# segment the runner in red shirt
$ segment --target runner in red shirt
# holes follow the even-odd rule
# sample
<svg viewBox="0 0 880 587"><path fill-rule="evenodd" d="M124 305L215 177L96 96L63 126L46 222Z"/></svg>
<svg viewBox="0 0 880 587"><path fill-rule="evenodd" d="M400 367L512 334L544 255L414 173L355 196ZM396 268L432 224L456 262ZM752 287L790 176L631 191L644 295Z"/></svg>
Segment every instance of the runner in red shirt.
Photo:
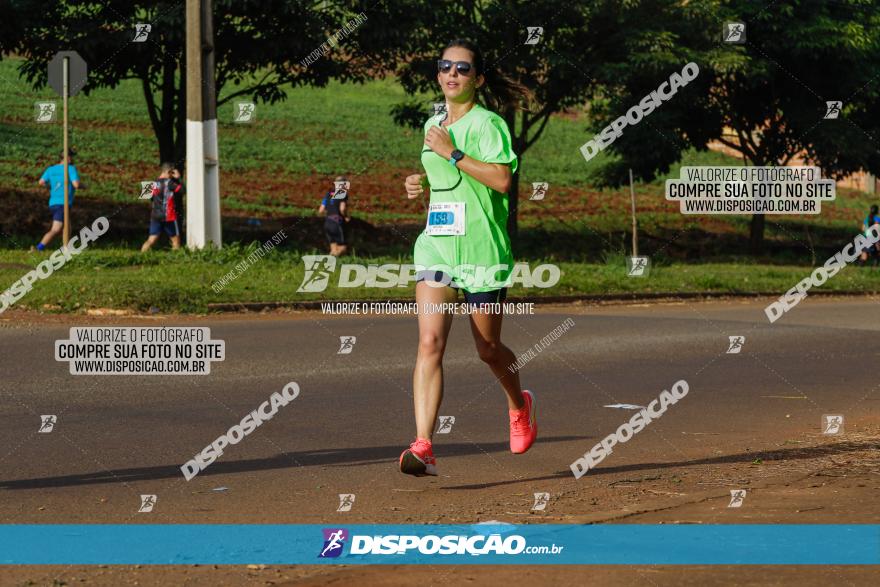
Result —
<svg viewBox="0 0 880 587"><path fill-rule="evenodd" d="M174 250L180 249L180 234L178 220L181 199L185 193L185 189L180 179L180 173L172 163L163 163L161 167L161 173L154 186L152 193L152 206L149 236L147 240L142 246L141 251L146 252L158 241L160 234L164 231L170 238Z"/></svg>

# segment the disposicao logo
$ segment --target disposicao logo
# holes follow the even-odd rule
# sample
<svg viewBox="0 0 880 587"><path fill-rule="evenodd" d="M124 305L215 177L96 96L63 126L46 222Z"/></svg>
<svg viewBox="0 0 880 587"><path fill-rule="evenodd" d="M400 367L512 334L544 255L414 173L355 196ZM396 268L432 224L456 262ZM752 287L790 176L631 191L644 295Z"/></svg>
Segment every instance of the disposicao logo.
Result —
<svg viewBox="0 0 880 587"><path fill-rule="evenodd" d="M499 522L489 522L472 526L478 534L474 535L460 534L432 534L423 536L410 534L367 535L353 534L343 528L323 528L323 544L317 558L337 558L344 555L345 543L349 542L348 556L369 555L460 555L478 556L491 555L559 555L565 547L554 543L542 545L528 545L525 536L513 533L515 526Z"/></svg>
<svg viewBox="0 0 880 587"><path fill-rule="evenodd" d="M337 558L342 554L345 541L347 540L349 535L347 530L340 528L326 528L322 530L324 537L323 547L317 558Z"/></svg>
<svg viewBox="0 0 880 587"><path fill-rule="evenodd" d="M487 266L468 264L452 266L437 264L428 266L409 264L340 264L336 286L340 288L356 288L360 287L381 288L406 287L417 280L420 271L442 272L446 277L464 285L487 286L498 288L507 287L517 284L525 288L547 288L555 286L560 281L561 271L557 265L543 264L531 269L528 263L514 263L511 269L506 263ZM337 268L336 258L328 255L303 255L302 259L304 266L304 276L297 292L324 292ZM449 281L443 281L438 287L448 285Z"/></svg>

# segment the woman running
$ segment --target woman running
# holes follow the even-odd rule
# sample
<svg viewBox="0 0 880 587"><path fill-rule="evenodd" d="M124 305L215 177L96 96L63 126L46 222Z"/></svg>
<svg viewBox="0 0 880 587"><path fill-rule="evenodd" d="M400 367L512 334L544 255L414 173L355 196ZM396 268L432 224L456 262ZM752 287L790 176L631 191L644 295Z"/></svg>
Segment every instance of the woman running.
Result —
<svg viewBox="0 0 880 587"><path fill-rule="evenodd" d="M325 214L324 231L330 247L330 255L337 257L346 254L347 246L343 225L351 219L346 213L348 205L348 189L337 189L335 185L347 184L347 179L341 175L334 180L334 189L327 192L323 197L318 210L319 214Z"/></svg>
<svg viewBox="0 0 880 587"><path fill-rule="evenodd" d="M875 224L880 222L880 215L878 215L878 205L872 205L869 210L869 213L863 222L863 233L868 237L868 229ZM878 250L878 245L876 244L866 247L860 254L860 263L864 264L867 263L870 257L877 254Z"/></svg>
<svg viewBox="0 0 880 587"><path fill-rule="evenodd" d="M417 273L416 300L418 305L419 344L413 379L416 439L399 457L400 472L415 475L437 475L431 440L443 393L442 361L453 317L452 313L422 311L432 304L454 303L460 288L467 304L502 304L506 296L506 284L514 265L506 227L508 216L507 194L518 163L505 120L476 101L493 109L515 107L519 101L532 99L529 90L493 69L488 69L477 45L464 40L451 41L438 62L437 78L446 100L446 111L427 120L421 162L426 172L430 195L427 226L414 245L414 265L428 269ZM518 373L507 368L516 362L513 352L501 342L502 312L471 312L470 324L479 357L488 364L506 393L509 413L511 451L517 454L526 452L537 437L534 393L521 390ZM408 199L422 196L424 175L414 174L404 180Z"/></svg>

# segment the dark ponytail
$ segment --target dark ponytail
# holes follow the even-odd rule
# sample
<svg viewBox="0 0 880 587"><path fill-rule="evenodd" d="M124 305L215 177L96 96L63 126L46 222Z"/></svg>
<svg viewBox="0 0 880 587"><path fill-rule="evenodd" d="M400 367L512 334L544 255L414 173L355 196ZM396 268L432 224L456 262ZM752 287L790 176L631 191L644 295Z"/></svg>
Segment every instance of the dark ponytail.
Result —
<svg viewBox="0 0 880 587"><path fill-rule="evenodd" d="M512 110L531 110L535 100L533 92L529 88L506 75L496 67L487 67L483 54L477 45L469 40L461 39L455 39L448 44L444 50L457 47L468 50L474 55L474 66L476 75L484 75L485 84L477 90L477 95L487 109L500 113Z"/></svg>

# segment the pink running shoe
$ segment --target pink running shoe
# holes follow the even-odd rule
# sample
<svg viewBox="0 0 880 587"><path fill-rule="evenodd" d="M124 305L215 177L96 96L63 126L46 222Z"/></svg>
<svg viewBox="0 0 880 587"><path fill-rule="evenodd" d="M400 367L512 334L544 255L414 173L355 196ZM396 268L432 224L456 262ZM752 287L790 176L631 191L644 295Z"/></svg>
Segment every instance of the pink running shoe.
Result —
<svg viewBox="0 0 880 587"><path fill-rule="evenodd" d="M524 390L523 394L525 401L525 405L522 409L509 411L510 423L510 448L512 453L517 454L525 453L535 441L537 434L536 409L536 401L532 392Z"/></svg>
<svg viewBox="0 0 880 587"><path fill-rule="evenodd" d="M408 449L404 450L399 459L399 466L402 473L418 476L429 475L436 476L436 461L432 449L432 444L429 440L417 438Z"/></svg>

